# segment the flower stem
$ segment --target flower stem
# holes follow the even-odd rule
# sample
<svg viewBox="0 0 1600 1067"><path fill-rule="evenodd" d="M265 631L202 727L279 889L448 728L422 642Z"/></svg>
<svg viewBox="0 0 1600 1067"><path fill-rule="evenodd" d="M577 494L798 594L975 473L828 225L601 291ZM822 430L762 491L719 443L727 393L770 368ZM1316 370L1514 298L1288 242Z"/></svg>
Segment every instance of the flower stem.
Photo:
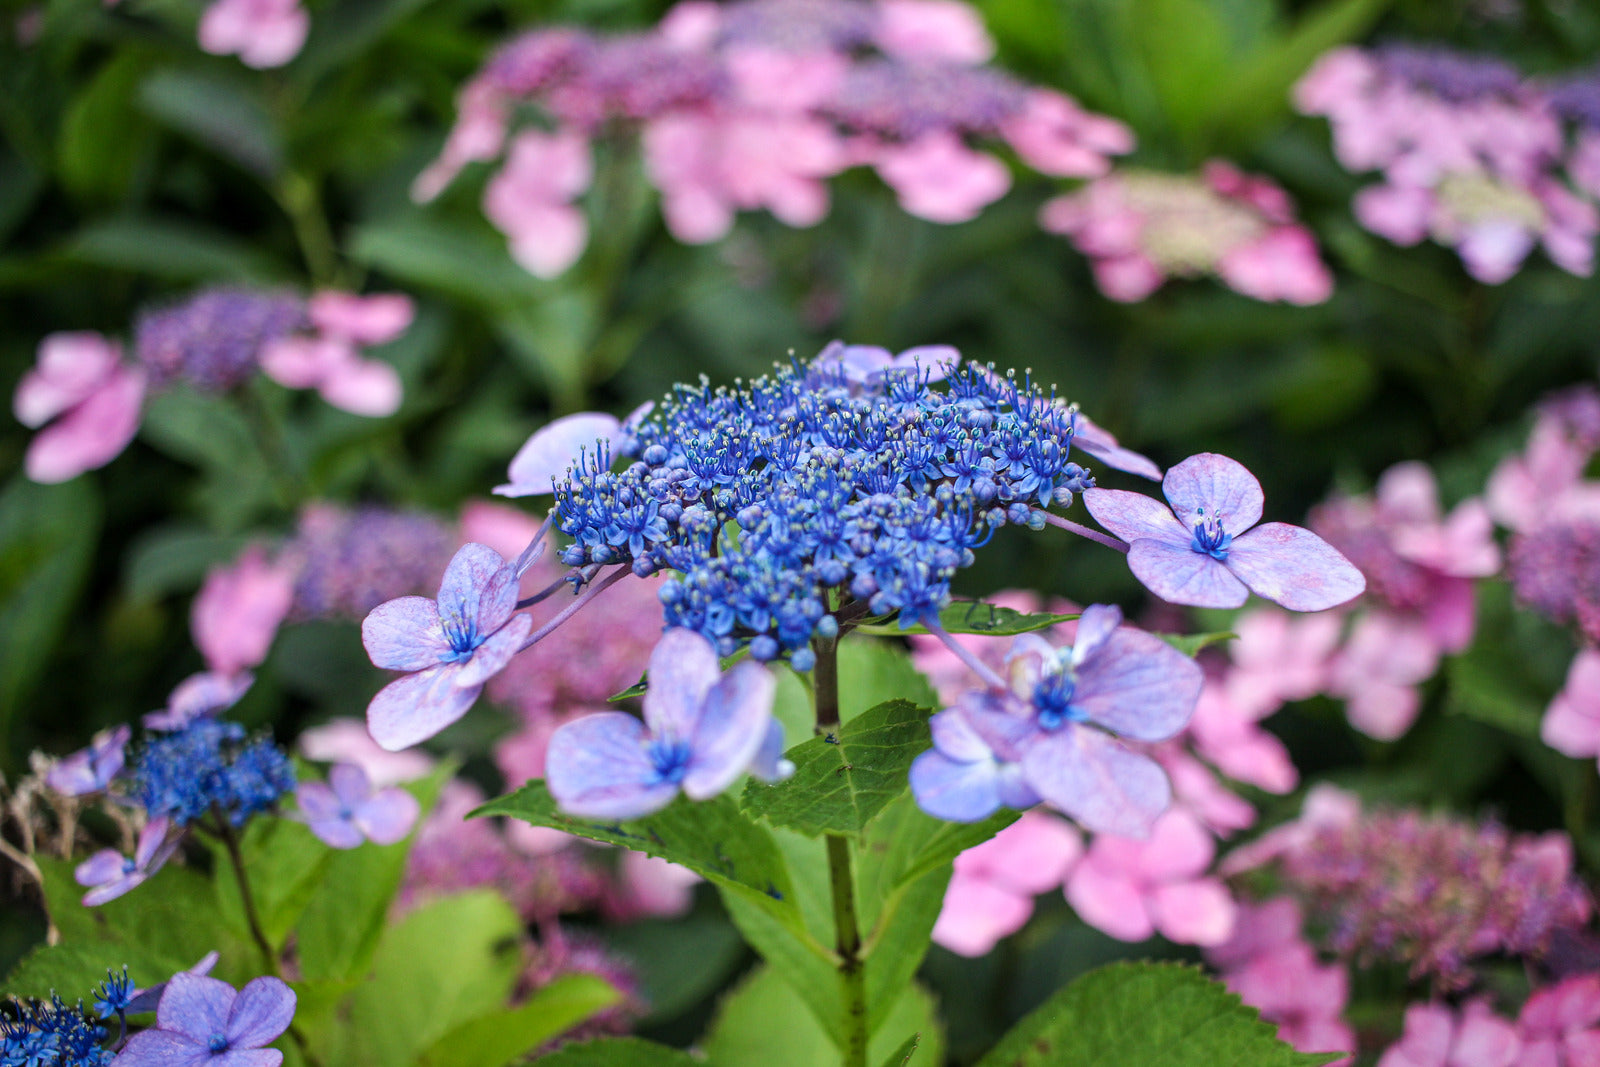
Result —
<svg viewBox="0 0 1600 1067"><path fill-rule="evenodd" d="M1007 681L935 623L924 623L930 633L937 638L955 655L987 684L992 688L1003 690L1008 687Z"/></svg>
<svg viewBox="0 0 1600 1067"><path fill-rule="evenodd" d="M1050 524L1126 554L1129 550L1129 545L1114 537L1091 529L1075 522L1048 512L1043 512L1045 521Z"/></svg>
<svg viewBox="0 0 1600 1067"><path fill-rule="evenodd" d="M550 634L597 595L631 573L630 568L624 565L618 567L609 575L594 582L570 604L539 629L530 634L524 641L518 651L525 650Z"/></svg>
<svg viewBox="0 0 1600 1067"><path fill-rule="evenodd" d="M857 915L850 843L847 837L837 834L827 834L827 850L835 930L835 948L845 1011L845 1043L841 1067L867 1067L868 1021L862 943ZM812 674L817 729L836 728L840 721L836 639L817 639L812 645L818 659Z"/></svg>

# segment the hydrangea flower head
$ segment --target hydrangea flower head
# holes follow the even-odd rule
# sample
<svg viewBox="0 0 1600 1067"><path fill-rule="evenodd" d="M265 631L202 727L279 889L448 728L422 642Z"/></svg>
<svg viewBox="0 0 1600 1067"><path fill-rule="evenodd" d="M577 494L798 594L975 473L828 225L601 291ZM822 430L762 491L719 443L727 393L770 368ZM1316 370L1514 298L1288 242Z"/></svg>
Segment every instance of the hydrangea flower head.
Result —
<svg viewBox="0 0 1600 1067"><path fill-rule="evenodd" d="M1143 837L1171 799L1169 782L1154 759L1120 745L1117 735L1138 741L1160 741L1180 731L1192 713L1203 681L1199 666L1157 637L1122 626L1117 608L1094 604L1080 617L1075 645L1059 652L1037 635L1024 634L1013 643L1009 691L975 690L931 719L934 748L916 758L909 777L918 804L931 815L956 821L977 821L1003 806L1027 808L1043 799L1092 831Z"/></svg>
<svg viewBox="0 0 1600 1067"><path fill-rule="evenodd" d="M244 824L251 815L270 809L280 796L295 790L294 768L288 757L267 737L246 742L243 727L202 717L173 733L147 741L139 755L134 778L133 795L151 815L169 817L183 827L217 810L235 826Z"/></svg>
<svg viewBox="0 0 1600 1067"><path fill-rule="evenodd" d="M351 849L368 840L380 845L395 844L408 835L418 816L421 807L415 797L404 789L391 787L375 791L366 773L356 764L340 763L330 769L328 783L308 782L298 786L296 797L304 820L317 837L333 848Z"/></svg>
<svg viewBox="0 0 1600 1067"><path fill-rule="evenodd" d="M308 35L310 26L309 16L298 0L214 0L201 18L198 29L199 44L204 51L217 55L236 54L245 65L259 69L282 67L299 53Z"/></svg>
<svg viewBox="0 0 1600 1067"><path fill-rule="evenodd" d="M282 981L273 977L257 977L239 990L217 979L181 971L168 982L157 1008L157 1027L132 1036L117 1059L125 1067L279 1067L283 1060L283 1053L266 1047L288 1029L296 1009L296 994Z"/></svg>
<svg viewBox="0 0 1600 1067"><path fill-rule="evenodd" d="M1535 991L1523 1005L1517 1021L1524 1062L1532 1067L1579 1067L1600 1058L1600 975L1589 973L1575 976Z"/></svg>
<svg viewBox="0 0 1600 1067"><path fill-rule="evenodd" d="M126 746L131 737L131 727L125 724L96 735L89 747L64 758L51 767L45 777L46 784L61 794L68 796L80 796L104 791L126 765Z"/></svg>
<svg viewBox="0 0 1600 1067"><path fill-rule="evenodd" d="M81 1001L70 1006L57 994L47 1000L13 1001L6 1012L0 1014L0 1063L10 1067L106 1067L113 1062L114 1052L102 1046L107 1036L106 1028L86 1017Z"/></svg>
<svg viewBox="0 0 1600 1067"><path fill-rule="evenodd" d="M782 727L771 715L776 682L768 669L748 660L721 674L715 648L701 634L675 627L664 634L651 656L643 722L623 712L602 712L566 723L551 737L546 764L547 786L559 805L569 814L608 819L635 819L664 807L680 793L701 801L719 794L747 771L771 780L793 771L781 761Z"/></svg>
<svg viewBox="0 0 1600 1067"><path fill-rule="evenodd" d="M428 513L368 506L351 510L320 502L302 509L296 533L281 554L299 565L290 617L297 619L360 619L380 604L396 597L436 588L455 550L451 531L446 524Z"/></svg>
<svg viewBox="0 0 1600 1067"><path fill-rule="evenodd" d="M520 572L487 546L469 543L457 551L446 572L436 599L414 596L393 599L375 608L363 622L363 642L375 666L409 673L381 690L368 707L369 730L381 746L392 751L406 748L434 735L461 717L475 702L485 683L511 660L532 626L528 616L516 614Z"/></svg>
<svg viewBox="0 0 1600 1067"><path fill-rule="evenodd" d="M1508 1067L1525 1062L1518 1057L1522 1051L1520 1037L1512 1024L1491 1010L1483 1000L1469 1001L1459 1012L1440 1003L1414 1004L1406 1009L1403 1036L1380 1057L1377 1067Z"/></svg>
<svg viewBox="0 0 1600 1067"><path fill-rule="evenodd" d="M121 896L141 884L163 866L177 848L178 840L175 836L169 840L170 821L164 817L157 817L147 824L140 834L134 856L126 857L111 849L101 850L86 860L75 869L74 876L78 884L91 889L82 899L85 906L97 906Z"/></svg>
<svg viewBox="0 0 1600 1067"><path fill-rule="evenodd" d="M1129 568L1148 589L1170 602L1201 607L1230 608L1243 606L1251 590L1292 610L1316 611L1342 604L1360 594L1366 586L1361 573L1325 541L1305 529L1281 523L1257 525L1263 514L1264 495L1258 481L1238 462L1211 452L1189 457L1166 473L1162 487L1170 508L1138 493L1094 488L1084 493L1084 503L1098 522L1129 544Z"/></svg>

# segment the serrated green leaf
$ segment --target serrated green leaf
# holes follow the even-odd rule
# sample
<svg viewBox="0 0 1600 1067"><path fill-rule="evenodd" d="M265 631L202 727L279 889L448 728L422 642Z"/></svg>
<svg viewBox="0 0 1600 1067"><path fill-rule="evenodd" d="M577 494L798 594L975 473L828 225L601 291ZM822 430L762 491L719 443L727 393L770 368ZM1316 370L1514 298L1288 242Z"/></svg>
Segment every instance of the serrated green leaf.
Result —
<svg viewBox="0 0 1600 1067"><path fill-rule="evenodd" d="M744 1067L758 1063L766 1067L835 1067L839 1062L839 1049L809 1012L790 982L778 970L765 966L757 969L724 998L703 1043L710 1067ZM898 990L867 1050L870 1062L878 1063L897 1054L904 1046L906 1033L921 1034L929 1063L942 1062L943 1042L931 995L909 982Z"/></svg>
<svg viewBox="0 0 1600 1067"><path fill-rule="evenodd" d="M876 815L908 789L907 771L912 760L932 743L927 723L931 711L905 700L892 700L874 707L842 725L835 734L813 738L789 750L786 755L795 765L795 774L783 781L771 784L752 781L743 792L742 805L747 812L768 822L813 836L828 832L858 835Z"/></svg>
<svg viewBox="0 0 1600 1067"><path fill-rule="evenodd" d="M956 600L941 610L940 625L947 633L992 636L1012 636L1045 629L1077 618L1077 614L1026 613L980 601ZM873 621L854 628L859 633L882 636L897 636L929 633L929 629L919 624L903 630L894 622Z"/></svg>
<svg viewBox="0 0 1600 1067"><path fill-rule="evenodd" d="M395 894L399 888L415 831L409 839L386 847L369 843L355 849L338 851L326 861L320 880L301 913L296 928L300 969L306 979L313 982L355 981L367 974ZM448 760L426 778L403 786L416 797L424 814L432 808L444 783L452 777L457 766Z"/></svg>
<svg viewBox="0 0 1600 1067"><path fill-rule="evenodd" d="M270 178L282 171L284 163L281 141L266 110L245 81L194 71L166 69L151 75L140 88L139 99L144 111L169 127L187 135L259 177Z"/></svg>
<svg viewBox="0 0 1600 1067"><path fill-rule="evenodd" d="M725 795L699 803L680 797L662 811L642 819L610 824L572 817L561 812L542 781L534 781L513 793L497 798L473 812L473 816L505 815L589 839L640 851L683 865L727 891L753 903L796 931L802 927L791 897L793 891L788 869L769 832L742 814L731 798Z"/></svg>
<svg viewBox="0 0 1600 1067"><path fill-rule="evenodd" d="M1156 633L1155 636L1159 637L1175 648L1192 658L1205 648L1226 641L1236 639L1238 635L1225 631L1194 634Z"/></svg>
<svg viewBox="0 0 1600 1067"><path fill-rule="evenodd" d="M620 1000L623 994L596 975L576 973L560 977L534 992L517 1008L490 1013L468 1021L447 1033L416 1061L418 1067L504 1067Z"/></svg>
<svg viewBox="0 0 1600 1067"><path fill-rule="evenodd" d="M1194 1064L1226 1064L1230 1067L1316 1067L1344 1054L1304 1054L1277 1039L1276 1029L1225 987L1190 965L1159 963L1120 963L1097 969L1060 990L1022 1020L979 1062L978 1067L1085 1067L1112 1064L1137 1064L1141 1067L1187 1067Z"/></svg>
<svg viewBox="0 0 1600 1067"><path fill-rule="evenodd" d="M606 1038L567 1046L537 1061L543 1067L701 1067L701 1062L687 1053L666 1046L636 1038Z"/></svg>
<svg viewBox="0 0 1600 1067"><path fill-rule="evenodd" d="M911 1062L918 1047L921 1037L920 1033L914 1033L883 1062L883 1067L903 1067Z"/></svg>

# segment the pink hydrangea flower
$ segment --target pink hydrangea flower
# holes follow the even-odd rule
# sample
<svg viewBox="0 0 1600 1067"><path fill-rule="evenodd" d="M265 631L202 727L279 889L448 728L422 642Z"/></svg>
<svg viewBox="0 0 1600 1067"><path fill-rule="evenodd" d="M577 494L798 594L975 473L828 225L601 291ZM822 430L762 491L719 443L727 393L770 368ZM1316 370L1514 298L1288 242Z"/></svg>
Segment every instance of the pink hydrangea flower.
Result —
<svg viewBox="0 0 1600 1067"><path fill-rule="evenodd" d="M1122 941L1141 942L1156 932L1177 943L1208 945L1222 944L1232 934L1236 911L1231 895L1219 879L1204 876L1215 854L1213 839L1193 815L1176 808L1158 817L1147 840L1139 841L1108 834L1097 834L1084 857L1067 876L1065 896L1084 921Z"/></svg>
<svg viewBox="0 0 1600 1067"><path fill-rule="evenodd" d="M261 664L293 602L294 568L281 560L269 563L264 550L253 546L229 566L212 568L191 609L191 633L211 672L229 676Z"/></svg>
<svg viewBox="0 0 1600 1067"><path fill-rule="evenodd" d="M409 298L399 294L381 294L364 297L336 291L323 291L310 298L307 311L315 334L285 337L268 343L261 352L261 367L267 375L290 389L315 388L328 403L356 414L383 418L399 409L403 389L397 371L387 362L361 357L361 347L388 343L400 336L411 323L415 311Z"/></svg>
<svg viewBox="0 0 1600 1067"><path fill-rule="evenodd" d="M624 850L618 859L617 882L612 893L607 897L606 910L609 917L621 921L645 917L671 918L683 915L692 908L694 887L702 881L699 875L680 865L633 850Z"/></svg>
<svg viewBox="0 0 1600 1067"><path fill-rule="evenodd" d="M954 861L954 869L932 937L934 942L958 954L970 957L986 955L1001 939L1021 929L1033 912L1035 896L1057 887L1084 851L1079 833L1066 822L1043 811L1033 809L991 839L960 854Z"/></svg>
<svg viewBox="0 0 1600 1067"><path fill-rule="evenodd" d="M876 0L878 16L874 39L880 49L889 54L909 60L931 59L966 64L979 64L991 59L995 47L977 10L959 0Z"/></svg>
<svg viewBox="0 0 1600 1067"><path fill-rule="evenodd" d="M18 420L30 428L40 429L27 450L23 466L29 478L40 483L62 483L88 470L106 465L126 448L139 428L147 377L141 369L121 364L120 346L99 334L84 332L50 334L40 343L37 365L22 377L14 397L14 412Z"/></svg>
<svg viewBox="0 0 1600 1067"><path fill-rule="evenodd" d="M1284 745L1277 737L1261 729L1258 724L1263 713L1230 697L1225 683L1209 680L1203 688L1187 732L1196 752L1231 779L1254 785L1271 793L1284 794L1293 790L1298 782L1298 774Z"/></svg>
<svg viewBox="0 0 1600 1067"><path fill-rule="evenodd" d="M1522 1067L1589 1067L1600 1062L1600 975L1591 973L1577 976L1535 991L1524 1004L1517 1021L1521 1047L1519 1063Z"/></svg>
<svg viewBox="0 0 1600 1067"><path fill-rule="evenodd" d="M1007 192L1011 184L1010 172L996 157L969 149L952 134L935 132L902 145L887 145L875 152L875 165L880 176L897 193L901 207L908 213L935 222L949 224L968 221Z"/></svg>
<svg viewBox="0 0 1600 1067"><path fill-rule="evenodd" d="M305 758L319 762L353 764L361 768L373 785L379 788L424 777L433 767L435 762L424 753L415 749L396 752L387 751L373 741L364 721L356 718L336 718L322 725L306 729L300 735L297 747Z"/></svg>
<svg viewBox="0 0 1600 1067"><path fill-rule="evenodd" d="M1399 1042L1385 1051L1378 1061L1378 1067L1510 1067L1526 1062L1519 1058L1521 1042L1514 1025L1496 1014L1482 1000L1473 1000L1458 1012L1442 1004L1414 1004L1406 1009L1404 1032Z"/></svg>
<svg viewBox="0 0 1600 1067"><path fill-rule="evenodd" d="M1484 493L1489 512L1500 525L1519 532L1527 532L1547 522L1566 520L1600 521L1600 484L1582 478L1593 449L1578 439L1564 418L1548 411L1538 416L1523 452L1503 459L1491 474Z"/></svg>
<svg viewBox="0 0 1600 1067"><path fill-rule="evenodd" d="M583 210L572 203L590 186L593 170L588 139L574 132L551 134L525 129L512 140L505 164L485 187L483 205L486 216L508 237L513 258L533 275L546 279L562 274L579 258L587 242L588 229Z"/></svg>
<svg viewBox="0 0 1600 1067"><path fill-rule="evenodd" d="M1547 745L1568 756L1586 758L1600 756L1600 651L1585 648L1576 657L1570 667L1564 687L1548 707L1541 725L1541 737Z"/></svg>
<svg viewBox="0 0 1600 1067"><path fill-rule="evenodd" d="M1418 686L1436 672L1441 650L1422 625L1387 611L1368 611L1353 625L1349 638L1332 662L1328 693L1346 699L1346 715L1354 728L1378 740L1392 741L1406 734L1421 708Z"/></svg>
<svg viewBox="0 0 1600 1067"><path fill-rule="evenodd" d="M1304 700L1322 691L1327 684L1329 661L1339 643L1341 627L1337 614L1318 614L1295 616L1275 609L1257 608L1240 615L1230 626L1238 638L1227 645L1231 664L1222 682L1229 701L1264 716L1289 701Z"/></svg>
<svg viewBox="0 0 1600 1067"><path fill-rule="evenodd" d="M241 62L255 68L271 68L283 66L300 52L309 31L309 17L297 0L215 0L202 15L198 29L200 48L214 55L237 54Z"/></svg>

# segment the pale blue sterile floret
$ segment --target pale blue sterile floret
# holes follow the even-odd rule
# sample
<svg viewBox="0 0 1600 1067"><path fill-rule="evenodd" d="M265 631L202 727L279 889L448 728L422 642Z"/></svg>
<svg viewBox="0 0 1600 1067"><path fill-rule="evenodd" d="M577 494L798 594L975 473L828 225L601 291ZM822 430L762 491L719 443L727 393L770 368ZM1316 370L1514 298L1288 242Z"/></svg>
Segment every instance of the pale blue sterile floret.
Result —
<svg viewBox="0 0 1600 1067"><path fill-rule="evenodd" d="M666 807L680 792L698 801L717 795L747 772L768 780L784 777L794 769L781 758L784 732L771 713L776 681L768 669L748 660L721 674L714 646L696 632L678 628L667 630L652 653L642 721L624 712L601 712L561 725L551 737L546 760L548 789L562 809L572 815L607 819L632 819Z"/></svg>
<svg viewBox="0 0 1600 1067"><path fill-rule="evenodd" d="M296 996L286 983L274 977L257 977L239 990L217 979L181 971L167 983L157 1007L157 1027L132 1036L117 1059L120 1067L277 1067L284 1060L281 1051L265 1048L288 1028L295 1014Z"/></svg>
<svg viewBox="0 0 1600 1067"><path fill-rule="evenodd" d="M81 796L105 791L126 765L126 746L131 737L131 728L125 724L97 735L89 747L63 758L48 770L45 776L45 783L58 792L68 796Z"/></svg>
<svg viewBox="0 0 1600 1067"><path fill-rule="evenodd" d="M133 857L126 857L112 849L100 850L75 868L75 879L79 885L89 888L82 901L85 906L97 906L119 897L140 885L160 869L177 848L178 837L171 835L172 824L166 817L156 817L142 829Z"/></svg>
<svg viewBox="0 0 1600 1067"><path fill-rule="evenodd" d="M1017 637L1010 655L1008 688L975 690L932 718L934 748L914 760L909 779L918 804L931 815L956 821L977 821L1003 807L1026 808L1044 800L1092 831L1142 837L1170 800L1170 787L1155 760L1120 744L1119 738L1151 743L1173 736L1188 722L1199 696L1203 673L1192 660L1156 636L1121 625L1121 612L1113 606L1093 605L1079 619L1077 638L1072 648L1058 651L1035 633Z"/></svg>
<svg viewBox="0 0 1600 1067"><path fill-rule="evenodd" d="M381 845L396 844L409 834L420 812L419 802L406 790L394 786L375 791L366 772L359 765L342 763L330 768L328 783L310 782L301 784L296 795L302 818L316 836L332 848L353 849L368 840Z"/></svg>

